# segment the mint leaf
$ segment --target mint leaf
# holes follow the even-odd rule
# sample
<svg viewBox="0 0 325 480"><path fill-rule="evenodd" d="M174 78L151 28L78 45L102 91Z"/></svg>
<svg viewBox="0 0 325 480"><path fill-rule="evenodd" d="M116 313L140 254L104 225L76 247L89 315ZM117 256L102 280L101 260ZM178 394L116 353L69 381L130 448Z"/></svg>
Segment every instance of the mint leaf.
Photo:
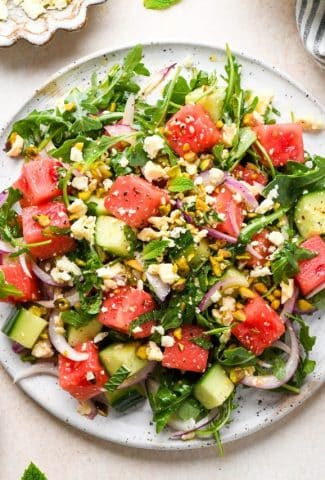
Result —
<svg viewBox="0 0 325 480"><path fill-rule="evenodd" d="M203 335L202 335L192 339L191 342L202 348L206 350L210 350L213 346L213 345L210 339L207 337Z"/></svg>
<svg viewBox="0 0 325 480"><path fill-rule="evenodd" d="M191 190L194 188L194 184L192 180L188 178L183 176L180 176L175 178L170 181L168 187L169 191L174 192L183 192Z"/></svg>
<svg viewBox="0 0 325 480"><path fill-rule="evenodd" d="M299 261L313 258L316 254L310 250L299 247L295 244L287 242L275 256L273 261L271 264L271 268L274 282L278 284L282 281L286 281L290 278L294 277L299 271Z"/></svg>
<svg viewBox="0 0 325 480"><path fill-rule="evenodd" d="M148 9L152 9L157 10L166 9L174 5L180 1L181 0L144 0L144 7Z"/></svg>
<svg viewBox="0 0 325 480"><path fill-rule="evenodd" d="M21 476L21 480L47 480L46 476L41 472L35 464L31 462L25 471L22 477Z"/></svg>
<svg viewBox="0 0 325 480"><path fill-rule="evenodd" d="M163 255L165 251L169 244L169 240L153 240L145 246L143 250L141 255L142 259L146 261L155 259Z"/></svg>
<svg viewBox="0 0 325 480"><path fill-rule="evenodd" d="M113 375L109 380L109 381L104 384L104 388L109 392L114 392L123 382L129 375L130 374L130 370L122 365Z"/></svg>

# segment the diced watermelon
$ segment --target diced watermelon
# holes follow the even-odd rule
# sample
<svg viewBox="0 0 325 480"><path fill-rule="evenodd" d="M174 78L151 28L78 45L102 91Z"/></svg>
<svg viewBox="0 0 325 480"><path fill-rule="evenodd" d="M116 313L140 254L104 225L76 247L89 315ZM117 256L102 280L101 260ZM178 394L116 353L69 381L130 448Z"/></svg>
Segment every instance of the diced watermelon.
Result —
<svg viewBox="0 0 325 480"><path fill-rule="evenodd" d="M303 294L307 295L322 286L325 288L325 243L320 236L316 235L304 241L300 246L304 248L316 253L318 254L314 258L303 260L299 263L300 271L295 278Z"/></svg>
<svg viewBox="0 0 325 480"><path fill-rule="evenodd" d="M68 392L74 397L80 401L85 401L101 393L104 385L108 380L108 377L104 369L99 360L98 350L94 343L89 341L84 344L79 345L74 348L78 351L88 353L89 356L87 360L78 362L69 359L60 354L59 357L59 383L62 389Z"/></svg>
<svg viewBox="0 0 325 480"><path fill-rule="evenodd" d="M27 244L36 243L51 240L51 243L41 246L30 248L32 255L38 258L46 259L58 255L63 254L73 249L75 245L75 241L67 234L60 234L60 229L66 229L70 227L70 224L65 205L61 202L50 202L42 205L24 208L22 212L23 232L24 239ZM43 215L49 217L49 224L47 227L42 227L35 219L39 215ZM48 231L48 235L43 235L44 228ZM51 227L55 229L51 234Z"/></svg>
<svg viewBox="0 0 325 480"><path fill-rule="evenodd" d="M239 180L243 180L253 186L255 182L265 186L268 182L268 178L266 174L260 170L253 164L247 163L245 166L241 165L237 165L233 171L233 175Z"/></svg>
<svg viewBox="0 0 325 480"><path fill-rule="evenodd" d="M156 215L159 211L159 206L169 202L169 197L166 192L143 179L134 175L119 176L112 186L108 195L105 200L105 208L113 215L117 218L123 221L132 227L139 228L146 225L149 217Z"/></svg>
<svg viewBox="0 0 325 480"><path fill-rule="evenodd" d="M14 185L14 188L20 189L23 194L23 197L21 201L21 206L38 205L48 201L62 194L62 192L58 185L58 169L62 164L53 158L43 158L34 160L24 165L21 176Z"/></svg>
<svg viewBox="0 0 325 480"><path fill-rule="evenodd" d="M103 324L122 333L128 334L130 323L144 313L150 312L156 308L156 304L151 295L143 290L139 290L131 287L123 287L109 294L108 295L102 305L101 311L97 319ZM151 329L155 323L151 321L141 325L141 331L131 335L135 338L141 338L148 337L151 333Z"/></svg>
<svg viewBox="0 0 325 480"><path fill-rule="evenodd" d="M178 112L173 115L167 123L165 128L165 132L168 142L171 147L179 156L183 156L188 150L197 153L205 152L209 150L221 140L221 133L205 109L201 105L197 104L194 105L190 104L182 107Z"/></svg>
<svg viewBox="0 0 325 480"><path fill-rule="evenodd" d="M274 166L277 167L283 167L289 160L301 163L304 162L304 154L303 133L302 126L297 124L271 124L269 125L262 125L254 127L255 132L258 140L264 148L270 157Z"/></svg>
<svg viewBox="0 0 325 480"><path fill-rule="evenodd" d="M235 202L234 195L231 190L224 186L221 186L214 195L215 197L215 202L213 205L214 209L225 219L220 223L219 222L216 228L220 231L235 237L237 237L240 229L242 225L244 217L243 212L242 204ZM234 218L237 224L238 230L236 232L236 227L231 219L231 211L233 211Z"/></svg>
<svg viewBox="0 0 325 480"><path fill-rule="evenodd" d="M244 311L247 319L243 322L239 323L232 328L232 333L240 342L244 347L251 351L256 355L261 355L265 349L270 346L283 335L285 328L280 317L261 297L257 296L254 298L249 300L245 307Z"/></svg>
<svg viewBox="0 0 325 480"><path fill-rule="evenodd" d="M13 296L0 299L0 301L19 303L21 302L34 301L39 298L39 290L37 280L31 272L31 277L26 274L18 261L2 265L1 264L0 269L4 275L6 282L12 285L22 292L23 296Z"/></svg>
<svg viewBox="0 0 325 480"><path fill-rule="evenodd" d="M268 261L267 258L272 252L268 249L271 247L274 246L268 238L269 232L266 228L260 232L256 234L252 237L252 242L251 240L250 245L254 250L257 253L258 257L252 255L250 259L246 263L247 266L256 267L254 266L263 265Z"/></svg>
<svg viewBox="0 0 325 480"><path fill-rule="evenodd" d="M206 370L208 358L208 350L204 349L192 341L196 338L202 336L203 330L201 327L190 325L184 325L181 329L181 339L177 338L172 334L175 342L173 346L165 348L162 363L164 367L177 369L181 370L201 373Z"/></svg>

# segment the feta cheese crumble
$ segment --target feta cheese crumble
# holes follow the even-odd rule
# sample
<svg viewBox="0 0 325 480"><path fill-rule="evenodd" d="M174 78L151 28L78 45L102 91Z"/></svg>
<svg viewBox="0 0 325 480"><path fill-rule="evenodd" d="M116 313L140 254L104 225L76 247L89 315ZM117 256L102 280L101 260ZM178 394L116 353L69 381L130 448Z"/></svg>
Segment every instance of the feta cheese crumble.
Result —
<svg viewBox="0 0 325 480"><path fill-rule="evenodd" d="M142 172L146 180L150 182L156 181L161 179L168 178L165 169L158 164L156 164L152 161L148 161L145 165L142 170Z"/></svg>
<svg viewBox="0 0 325 480"><path fill-rule="evenodd" d="M169 263L162 263L160 264L154 264L150 265L148 269L148 273L155 275L158 275L162 281L163 282L170 285L176 282L180 278L178 274L176 273L175 273L173 264Z"/></svg>
<svg viewBox="0 0 325 480"><path fill-rule="evenodd" d="M274 207L274 200L279 197L278 196L279 194L278 190L278 186L277 186L271 190L268 194L267 196L255 210L255 213L262 214L263 214L270 210Z"/></svg>
<svg viewBox="0 0 325 480"><path fill-rule="evenodd" d="M275 246L279 246L283 244L285 240L285 238L283 234L281 232L277 231L273 231L268 234L268 238L270 242L274 244Z"/></svg>
<svg viewBox="0 0 325 480"><path fill-rule="evenodd" d="M72 183L71 182L72 187L80 191L86 191L88 188L89 180L87 176L85 175L80 175L82 176L77 176L73 178Z"/></svg>
<svg viewBox="0 0 325 480"><path fill-rule="evenodd" d="M96 216L87 216L85 215L81 217L71 225L71 232L72 236L78 240L82 240L84 239L92 245L94 242L94 237L96 221Z"/></svg>
<svg viewBox="0 0 325 480"><path fill-rule="evenodd" d="M76 199L73 203L69 205L68 210L68 212L72 214L74 218L78 219L79 218L85 215L87 211L87 205L80 199Z"/></svg>
<svg viewBox="0 0 325 480"><path fill-rule="evenodd" d="M257 266L250 272L250 276L255 278L260 277L268 276L272 275L272 274L271 270L267 267Z"/></svg>
<svg viewBox="0 0 325 480"><path fill-rule="evenodd" d="M148 156L151 160L155 159L158 154L160 150L164 148L164 142L163 138L158 135L154 135L145 138L143 147Z"/></svg>

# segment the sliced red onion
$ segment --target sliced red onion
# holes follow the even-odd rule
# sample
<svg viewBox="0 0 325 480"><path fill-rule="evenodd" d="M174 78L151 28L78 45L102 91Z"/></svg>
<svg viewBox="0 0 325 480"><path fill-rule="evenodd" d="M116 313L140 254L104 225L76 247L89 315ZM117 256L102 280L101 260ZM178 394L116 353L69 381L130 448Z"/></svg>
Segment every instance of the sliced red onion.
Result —
<svg viewBox="0 0 325 480"><path fill-rule="evenodd" d="M237 243L237 239L234 237L219 231L211 228L207 228L208 234L210 236L217 239L223 240L227 242L232 244L236 244Z"/></svg>
<svg viewBox="0 0 325 480"><path fill-rule="evenodd" d="M199 305L199 310L202 312L206 310L210 305L212 302L211 303L211 298L217 291L221 289L225 289L238 286L238 279L236 278L229 278L227 279L218 281L214 286L212 286L204 296L200 304Z"/></svg>
<svg viewBox="0 0 325 480"><path fill-rule="evenodd" d="M58 377L58 368L52 364L46 363L37 363L25 369L24 369L14 377L13 382L16 383L22 380L22 379L38 375L48 375Z"/></svg>
<svg viewBox="0 0 325 480"><path fill-rule="evenodd" d="M268 369L272 368L272 365L271 364L266 362L262 360L257 360L258 365L264 368Z"/></svg>
<svg viewBox="0 0 325 480"><path fill-rule="evenodd" d="M319 286L317 287L306 296L307 300L308 299L312 297L320 292L324 289L325 289L325 282L324 282Z"/></svg>
<svg viewBox="0 0 325 480"><path fill-rule="evenodd" d="M211 182L211 170L213 170L214 169L209 169L202 172L198 175L198 178L202 178L202 182L204 185L208 185L210 184L214 186L212 187L216 187L220 185L224 182L226 174L225 173L222 177L220 174L220 177L217 182Z"/></svg>
<svg viewBox="0 0 325 480"><path fill-rule="evenodd" d="M227 211L230 222L231 225L236 237L238 237L240 232L240 228L238 224L237 219L236 204L233 202L229 202L227 207Z"/></svg>
<svg viewBox="0 0 325 480"><path fill-rule="evenodd" d="M26 254L24 253L19 256L19 261L22 268L22 269L26 275L27 276L30 278L32 278L32 275L27 265L26 258Z"/></svg>
<svg viewBox="0 0 325 480"><path fill-rule="evenodd" d="M279 340L272 344L272 348L273 347L277 348L283 351L289 355L291 351L291 348L285 343Z"/></svg>
<svg viewBox="0 0 325 480"><path fill-rule="evenodd" d="M23 346L17 342L13 341L12 345L12 349L14 353L19 354L21 354L27 351L27 349Z"/></svg>
<svg viewBox="0 0 325 480"><path fill-rule="evenodd" d="M121 121L121 124L126 125L132 125L134 121L135 107L135 97L132 93L128 98L126 103L124 112L123 117Z"/></svg>
<svg viewBox="0 0 325 480"><path fill-rule="evenodd" d="M105 131L109 134L109 136L115 137L113 136L120 136L127 135L131 133L136 132L136 130L129 125L118 123L116 124L112 125L107 125L104 127ZM134 137L130 135L125 141L127 141L130 145L134 145L135 141Z"/></svg>
<svg viewBox="0 0 325 480"><path fill-rule="evenodd" d="M151 274L147 272L146 273L146 277L156 296L163 302L166 298L170 292L170 285L167 284L162 281L159 276Z"/></svg>
<svg viewBox="0 0 325 480"><path fill-rule="evenodd" d="M256 199L245 185L241 182L237 180L230 176L227 176L226 180L225 181L226 184L229 189L236 193L239 192L248 209L254 210L258 207L258 203Z"/></svg>
<svg viewBox="0 0 325 480"><path fill-rule="evenodd" d="M3 253L14 253L18 250L16 248L1 240L0 241L0 251Z"/></svg>
<svg viewBox="0 0 325 480"><path fill-rule="evenodd" d="M144 97L148 96L151 93L163 82L169 73L176 65L176 63L173 64L163 69L153 73L150 77L146 85L140 90L139 95L139 96Z"/></svg>
<svg viewBox="0 0 325 480"><path fill-rule="evenodd" d="M251 245L249 245L246 247L246 251L256 258L260 260L263 259L263 256L258 253Z"/></svg>
<svg viewBox="0 0 325 480"><path fill-rule="evenodd" d="M50 274L47 273L42 270L33 260L32 262L32 270L35 275L44 283L51 286L60 286L59 284L54 281Z"/></svg>
<svg viewBox="0 0 325 480"><path fill-rule="evenodd" d="M56 319L58 315L56 312L53 312L50 317L49 322L49 335L51 342L57 351L70 360L78 362L87 360L89 356L88 353L80 352L77 351L71 347L62 333L58 333L58 328L56 324Z"/></svg>
<svg viewBox="0 0 325 480"><path fill-rule="evenodd" d="M294 309L295 304L298 296L298 289L295 285L293 292L293 295L285 302L282 310L280 314L280 317L285 324L287 320L287 314L292 314Z"/></svg>
<svg viewBox="0 0 325 480"><path fill-rule="evenodd" d="M6 191L2 192L0 194L0 208L3 205L6 200L8 196L8 192Z"/></svg>
<svg viewBox="0 0 325 480"><path fill-rule="evenodd" d="M290 338L290 352L288 360L285 367L285 374L283 379L279 380L276 376L272 375L262 375L258 376L250 375L245 376L241 383L247 386L252 387L263 389L275 389L280 387L289 381L292 377L296 371L298 366L299 360L299 344L296 335L292 326L291 322L288 320L286 324L287 328Z"/></svg>
<svg viewBox="0 0 325 480"><path fill-rule="evenodd" d="M214 408L216 409L211 410L208 415L199 421L195 423L195 425L188 429L184 429L180 431L178 431L172 434L170 438L173 439L177 439L182 438L182 436L190 433L195 432L206 426L218 417L219 413L219 408Z"/></svg>
<svg viewBox="0 0 325 480"><path fill-rule="evenodd" d="M154 369L156 365L156 362L152 361L151 361L143 368L135 374L126 379L123 383L118 386L118 389L127 388L139 383L145 380L148 376Z"/></svg>

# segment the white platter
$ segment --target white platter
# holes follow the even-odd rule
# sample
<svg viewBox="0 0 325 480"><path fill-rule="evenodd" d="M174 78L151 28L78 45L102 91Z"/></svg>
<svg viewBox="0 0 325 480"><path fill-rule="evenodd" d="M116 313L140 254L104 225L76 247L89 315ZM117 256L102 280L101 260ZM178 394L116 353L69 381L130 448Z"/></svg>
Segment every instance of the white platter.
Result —
<svg viewBox="0 0 325 480"><path fill-rule="evenodd" d="M20 385L25 392L44 408L63 421L83 431L100 438L117 443L135 447L165 450L199 448L213 444L211 440L186 442L170 440L168 431L157 435L151 422L151 412L147 403L123 416L110 411L108 418L97 416L92 422L76 413L76 402L58 387L56 380L50 377L34 377L22 381ZM303 402L325 382L325 320L324 315L317 314L308 319L313 334L318 337L311 357L317 361L317 366L298 396L263 392L264 391L238 389L238 409L234 412L233 421L223 432L223 441L228 442L253 433L277 421ZM65 95L72 86L87 86L93 71L104 73L108 66L121 60L129 48L125 48L112 52L102 52L74 63L56 74L46 85L39 89L14 117L0 134L0 191L12 183L17 177L21 167L21 163L7 157L3 150L11 123L34 109L42 109L52 107L58 99ZM243 83L245 87L256 90L270 88L275 92L275 105L282 113L281 122L290 121L290 113L294 112L298 115L308 114L320 118L325 118L324 109L307 93L288 78L271 68L253 59L237 54L239 60L243 67ZM224 65L224 51L216 47L171 43L144 46L145 63L152 70L156 70L175 62L182 62L187 55L192 55L195 64L206 70L216 69L221 73ZM10 375L14 376L26 367L12 351L10 341L0 333L0 361ZM310 152L325 155L325 132L305 135L305 147ZM0 305L0 328L10 312L9 305ZM217 62L210 61L210 56L216 56Z"/></svg>

